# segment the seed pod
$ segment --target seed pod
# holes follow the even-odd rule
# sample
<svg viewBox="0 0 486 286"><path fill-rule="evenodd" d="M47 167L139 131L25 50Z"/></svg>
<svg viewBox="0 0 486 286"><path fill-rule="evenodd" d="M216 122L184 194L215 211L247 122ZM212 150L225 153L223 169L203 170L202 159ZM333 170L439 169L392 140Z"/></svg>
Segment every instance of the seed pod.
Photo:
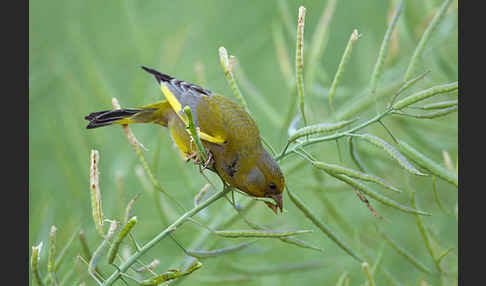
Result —
<svg viewBox="0 0 486 286"><path fill-rule="evenodd" d="M116 221L112 221L109 229L104 239L98 247L93 254L88 266L88 270L92 276L99 260L102 256L104 253L106 248L109 244L111 241L114 234L118 227L118 222ZM95 275L91 277L95 278Z"/></svg>
<svg viewBox="0 0 486 286"><path fill-rule="evenodd" d="M400 112L394 112L397 114L403 115L420 119L433 119L447 115L458 110L458 106L451 106L453 107L446 108L423 114L412 114Z"/></svg>
<svg viewBox="0 0 486 286"><path fill-rule="evenodd" d="M448 170L427 157L403 141L399 141L399 143L397 146L403 154L415 162L420 166L427 170L433 174L458 187L458 179L456 175Z"/></svg>
<svg viewBox="0 0 486 286"><path fill-rule="evenodd" d="M325 133L334 131L344 127L356 121L356 119L352 119L354 120L347 120L341 121L334 123L322 123L308 126L298 129L293 133L292 134L288 140L288 143L293 142L299 138L306 136L315 134L320 133Z"/></svg>
<svg viewBox="0 0 486 286"><path fill-rule="evenodd" d="M135 225L137 222L137 217L132 217L125 225L122 229L118 234L117 238L115 240L112 244L108 254L108 264L112 264L117 253L120 245L122 241L127 235Z"/></svg>
<svg viewBox="0 0 486 286"><path fill-rule="evenodd" d="M256 241L252 242L245 242L237 245L224 248L216 249L207 251L203 250L185 250L185 252L189 255L200 259L214 257L226 254L229 254L245 248L251 244L255 242Z"/></svg>
<svg viewBox="0 0 486 286"><path fill-rule="evenodd" d="M376 146L381 148L389 154L391 158L397 161L399 165L412 174L422 176L426 176L426 175L417 170L414 166L409 163L406 159L398 150L388 143L380 138L369 134L363 134L365 135L358 134L354 134L351 136L355 136L364 140Z"/></svg>
<svg viewBox="0 0 486 286"><path fill-rule="evenodd" d="M456 106L458 105L458 100L456 99L457 100L444 101L428 104L422 107L421 108L421 109L426 110L442 109L445 108Z"/></svg>
<svg viewBox="0 0 486 286"><path fill-rule="evenodd" d="M40 258L40 254L42 247L43 243L41 241L38 246L33 246L32 248L31 261L31 270L37 285L42 286L44 285L40 276L38 268L38 263Z"/></svg>
<svg viewBox="0 0 486 286"><path fill-rule="evenodd" d="M412 104L428 98L436 95L445 93L453 91L458 89L458 81L450 83L441 85L434 86L428 89L417 92L401 100L394 104L392 108L396 110L400 110Z"/></svg>
<svg viewBox="0 0 486 286"><path fill-rule="evenodd" d="M198 261L196 261L193 265L189 266L187 270L183 271L177 270L168 270L167 272L146 280L140 281L140 285L147 286L153 286L158 285L164 282L175 279L180 277L185 276L190 274L201 267L202 267L202 263Z"/></svg>
<svg viewBox="0 0 486 286"><path fill-rule="evenodd" d="M338 165L321 162L311 161L314 166L327 172L346 175L350 177L356 178L365 181L373 182L382 186L389 190L396 192L401 192L400 190L392 186L386 182L382 179L376 176L364 173Z"/></svg>
<svg viewBox="0 0 486 286"><path fill-rule="evenodd" d="M339 80L342 75L344 70L344 66L350 57L353 46L354 43L359 39L359 35L357 29L354 29L349 39L342 57L337 70L334 78L331 84L329 92L329 104L332 109L333 109L332 100L334 96Z"/></svg>
<svg viewBox="0 0 486 286"><path fill-rule="evenodd" d="M385 196L384 196L370 188L370 187L344 175L330 174L333 176L342 181L343 181L374 199L386 205L404 212L416 214L421 215L426 215L430 216L432 214L419 210L417 210L401 204Z"/></svg>
<svg viewBox="0 0 486 286"><path fill-rule="evenodd" d="M49 239L48 260L48 271L50 279L50 280L54 280L55 278L55 258L56 240L56 236L57 228L53 225L50 232Z"/></svg>
<svg viewBox="0 0 486 286"><path fill-rule="evenodd" d="M91 199L92 213L95 225L96 228L101 237L104 237L103 222L103 216L101 198L101 194L99 188L99 173L98 168L99 156L99 152L96 150L91 150L91 157L90 180L90 185Z"/></svg>
<svg viewBox="0 0 486 286"><path fill-rule="evenodd" d="M230 230L224 231L215 231L214 233L220 236L225 237L231 238L250 237L271 238L275 238L293 235L312 232L312 230L307 230L285 231L276 231L254 230Z"/></svg>

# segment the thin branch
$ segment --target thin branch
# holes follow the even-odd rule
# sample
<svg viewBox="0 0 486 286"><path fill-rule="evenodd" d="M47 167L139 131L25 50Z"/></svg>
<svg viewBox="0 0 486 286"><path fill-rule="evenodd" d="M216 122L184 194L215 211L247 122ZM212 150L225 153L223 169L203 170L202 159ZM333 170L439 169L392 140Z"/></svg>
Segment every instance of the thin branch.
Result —
<svg viewBox="0 0 486 286"><path fill-rule="evenodd" d="M176 229L191 217L207 207L224 196L228 191L229 193L229 188L225 188L225 189L217 193L207 200L185 213L172 224L156 236L142 247L139 252L137 252L129 257L109 278L104 281L103 286L111 285L122 275L120 274L127 271L131 265L133 265L137 260L140 257L170 233Z"/></svg>

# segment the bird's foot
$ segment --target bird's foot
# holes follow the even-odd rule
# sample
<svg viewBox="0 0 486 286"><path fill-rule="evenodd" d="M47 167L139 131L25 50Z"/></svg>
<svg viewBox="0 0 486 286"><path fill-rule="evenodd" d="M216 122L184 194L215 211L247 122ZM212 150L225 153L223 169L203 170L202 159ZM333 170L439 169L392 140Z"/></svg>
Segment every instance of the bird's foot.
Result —
<svg viewBox="0 0 486 286"><path fill-rule="evenodd" d="M200 166L200 170L201 172L204 170L209 168L212 169L214 164L214 158L212 154L209 150L206 150L208 155L208 159L205 161L201 161L198 157L196 152L194 152L188 155L185 160L187 162L193 160L194 164Z"/></svg>
<svg viewBox="0 0 486 286"><path fill-rule="evenodd" d="M200 172L201 172L206 169L211 168L213 168L214 163L214 159L212 154L209 150L208 153L208 158L200 168Z"/></svg>
<svg viewBox="0 0 486 286"><path fill-rule="evenodd" d="M185 159L185 161L186 163L193 159L194 159L196 165L197 155L197 154L198 153L194 152L193 153L188 155Z"/></svg>

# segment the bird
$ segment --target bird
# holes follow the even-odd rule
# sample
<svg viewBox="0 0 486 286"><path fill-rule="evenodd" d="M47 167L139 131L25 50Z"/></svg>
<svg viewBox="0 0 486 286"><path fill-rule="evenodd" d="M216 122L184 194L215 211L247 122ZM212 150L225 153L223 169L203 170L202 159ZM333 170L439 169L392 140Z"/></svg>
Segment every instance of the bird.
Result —
<svg viewBox="0 0 486 286"><path fill-rule="evenodd" d="M263 146L258 127L256 123L249 113L233 100L218 93L214 93L195 84L180 80L151 68L142 66L143 70L153 75L161 89L165 99L154 103L136 108L118 109L93 112L84 117L89 122L86 128L90 129L112 125L124 125L136 123L154 123L168 128L173 141L186 161L196 157L196 150L191 136L186 127L188 121L183 110L188 105L191 111L195 125L199 128L200 138L210 157L204 164L206 168L218 174L224 183L236 188L253 197L274 199L275 204L265 200L266 205L276 214L283 211L283 204L282 193L285 186L285 179L278 164Z"/></svg>

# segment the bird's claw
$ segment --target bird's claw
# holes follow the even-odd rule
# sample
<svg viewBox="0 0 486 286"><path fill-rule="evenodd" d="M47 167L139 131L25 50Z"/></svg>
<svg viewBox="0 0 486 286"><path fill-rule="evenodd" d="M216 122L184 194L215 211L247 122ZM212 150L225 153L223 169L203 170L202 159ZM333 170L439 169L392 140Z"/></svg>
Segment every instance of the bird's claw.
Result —
<svg viewBox="0 0 486 286"><path fill-rule="evenodd" d="M206 169L210 166L212 167L214 163L214 159L212 153L210 152L208 152L208 158L204 164L202 170Z"/></svg>
<svg viewBox="0 0 486 286"><path fill-rule="evenodd" d="M208 154L208 158L205 162L201 162L198 157L196 152L194 152L188 155L185 160L186 162L186 163L192 160L193 160L194 164L198 165L201 167L201 171L202 171L209 168L207 167L212 167L214 163L214 159L212 153L208 150L206 150Z"/></svg>
<svg viewBox="0 0 486 286"><path fill-rule="evenodd" d="M196 164L197 164L196 162L197 158L197 154L198 153L194 152L193 153L188 155L185 159L185 161L186 163L193 159L194 159L195 163Z"/></svg>

